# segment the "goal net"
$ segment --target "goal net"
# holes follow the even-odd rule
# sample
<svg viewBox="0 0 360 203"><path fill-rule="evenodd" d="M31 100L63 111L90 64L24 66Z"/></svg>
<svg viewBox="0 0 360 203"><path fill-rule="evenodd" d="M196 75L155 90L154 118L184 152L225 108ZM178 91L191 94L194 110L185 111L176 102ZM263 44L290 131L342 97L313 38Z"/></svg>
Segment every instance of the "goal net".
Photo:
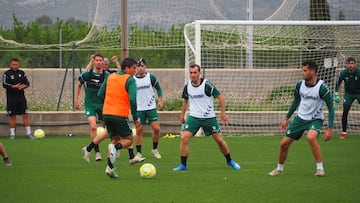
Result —
<svg viewBox="0 0 360 203"><path fill-rule="evenodd" d="M301 79L300 67L303 61L309 59L315 60L319 66L318 76L327 82L330 89L334 91L335 83L339 70L345 69L345 61L347 57L352 56L356 58L360 58L360 21L354 21L226 21L203 21L199 20L185 25L184 32L186 47L186 67L193 63L201 64L203 76L213 82L225 96L227 103L226 107L230 118L230 126L223 126L223 130L228 134L251 134L255 133L268 134L275 134L280 133L280 122L284 118L293 98L293 92L296 82ZM355 102L349 115L349 131L359 131L359 122L360 116L359 105ZM341 116L342 104L335 104L336 109L335 130L341 132ZM185 81L189 70L185 67ZM343 84L339 95L342 95ZM324 125L328 124L325 120Z"/></svg>

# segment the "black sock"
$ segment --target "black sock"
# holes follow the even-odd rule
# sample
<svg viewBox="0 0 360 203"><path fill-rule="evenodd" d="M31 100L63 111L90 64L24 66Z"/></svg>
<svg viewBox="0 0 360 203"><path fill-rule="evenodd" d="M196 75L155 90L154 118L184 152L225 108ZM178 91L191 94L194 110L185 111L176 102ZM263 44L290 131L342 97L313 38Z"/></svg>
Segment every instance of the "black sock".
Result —
<svg viewBox="0 0 360 203"><path fill-rule="evenodd" d="M8 160L9 158L8 157L4 157L3 160L4 162Z"/></svg>
<svg viewBox="0 0 360 203"><path fill-rule="evenodd" d="M224 155L226 159L227 163L228 163L232 160L230 154L231 153Z"/></svg>
<svg viewBox="0 0 360 203"><path fill-rule="evenodd" d="M157 149L158 147L158 143L157 142L153 142L153 149Z"/></svg>
<svg viewBox="0 0 360 203"><path fill-rule="evenodd" d="M89 152L93 149L91 148L94 148L95 144L96 143L92 142L87 146L86 150Z"/></svg>
<svg viewBox="0 0 360 203"><path fill-rule="evenodd" d="M137 152L141 153L142 151L142 145L136 145Z"/></svg>
<svg viewBox="0 0 360 203"><path fill-rule="evenodd" d="M128 149L129 159L133 159L134 157L134 153L132 148L130 148Z"/></svg>
<svg viewBox="0 0 360 203"><path fill-rule="evenodd" d="M108 160L107 165L112 169L113 169L113 165L111 161L110 162L110 158L108 158Z"/></svg>
<svg viewBox="0 0 360 203"><path fill-rule="evenodd" d="M118 150L122 149L122 144L120 143L116 143L115 145L115 149Z"/></svg>
<svg viewBox="0 0 360 203"><path fill-rule="evenodd" d="M99 144L95 144L94 146L95 152L99 152Z"/></svg>
<svg viewBox="0 0 360 203"><path fill-rule="evenodd" d="M181 164L185 166L187 165L187 156L181 156Z"/></svg>

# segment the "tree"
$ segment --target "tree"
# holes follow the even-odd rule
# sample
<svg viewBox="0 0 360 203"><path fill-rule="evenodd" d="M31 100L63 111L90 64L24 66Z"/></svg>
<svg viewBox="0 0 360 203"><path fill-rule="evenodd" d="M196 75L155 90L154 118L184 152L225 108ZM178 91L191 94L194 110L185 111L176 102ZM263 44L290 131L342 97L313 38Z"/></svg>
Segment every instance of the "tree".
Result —
<svg viewBox="0 0 360 203"><path fill-rule="evenodd" d="M53 22L51 18L47 15L42 15L42 16L35 19L35 23L39 25L47 25L49 26L53 24Z"/></svg>

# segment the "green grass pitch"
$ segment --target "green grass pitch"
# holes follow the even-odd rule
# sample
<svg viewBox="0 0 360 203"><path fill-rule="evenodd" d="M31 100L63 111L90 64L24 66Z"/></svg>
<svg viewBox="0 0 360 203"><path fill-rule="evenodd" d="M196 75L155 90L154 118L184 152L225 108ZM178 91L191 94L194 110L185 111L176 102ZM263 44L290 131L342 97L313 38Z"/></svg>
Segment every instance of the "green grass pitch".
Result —
<svg viewBox="0 0 360 203"><path fill-rule="evenodd" d="M360 135L350 135L344 140L339 140L339 135L334 135L331 141L325 143L319 139L323 154L324 165L327 175L323 178L314 177L315 165L309 146L305 138L293 143L290 150L283 175L278 177L270 177L265 175L276 166L279 143L282 136L225 137L231 151L232 158L241 165L241 170L236 171L226 165L224 157L220 154L217 146L211 137L201 138L193 138L190 142L190 155L188 159L188 166L189 170L177 172L170 170L179 164L179 138L169 139L161 138L159 145L162 159L156 160L150 153L152 144L149 136L144 137L143 150L143 155L147 158L145 162L153 163L157 169L157 174L155 178L149 180L140 178L139 171L140 164L129 166L127 150L122 150L120 159L115 163L120 179L113 180L106 176L104 172L106 164L105 158L107 145L110 140L104 140L101 144L103 160L96 163L92 152L91 163L87 164L82 158L81 148L89 143L89 136L78 136L73 137L59 136L49 136L41 140L30 140L18 137L14 141L2 136L0 141L4 144L13 163L13 167L7 167L0 163L0 202L88 202L167 202L296 202L360 202L360 160Z"/></svg>

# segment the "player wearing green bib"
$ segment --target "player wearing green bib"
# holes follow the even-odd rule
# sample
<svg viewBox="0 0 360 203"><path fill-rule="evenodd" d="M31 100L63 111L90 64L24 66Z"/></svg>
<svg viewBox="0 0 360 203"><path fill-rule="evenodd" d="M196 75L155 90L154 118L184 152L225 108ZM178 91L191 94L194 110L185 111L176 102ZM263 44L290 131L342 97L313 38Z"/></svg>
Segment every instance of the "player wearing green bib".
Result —
<svg viewBox="0 0 360 203"><path fill-rule="evenodd" d="M222 137L222 134L214 111L213 98L217 98L220 104L221 116L221 120L225 125L229 121L225 111L225 98L211 82L205 79L201 78L201 70L199 65L195 64L190 66L189 70L190 80L184 87L182 96L183 100L180 120L183 126L181 133L180 152L180 165L172 170L179 171L187 170L187 160L189 152L189 139L198 131L201 126L206 136L212 135L213 138L218 145L221 152L225 157L227 164L236 170L240 169L239 164L232 160L230 155L230 151L226 142ZM189 116L185 119L185 113L189 107Z"/></svg>
<svg viewBox="0 0 360 203"><path fill-rule="evenodd" d="M324 118L324 103L326 103L329 112L328 115L328 127L323 138L325 142L331 139L334 117L334 109L331 94L324 81L317 78L317 73L318 65L313 61L306 61L303 63L302 72L303 80L299 81L296 86L294 93L294 99L288 112L281 124L281 129L286 133L280 144L280 149L277 168L267 174L274 177L282 174L284 169L284 163L288 154L288 151L293 141L300 139L304 132L307 131L307 139L311 147L316 163L316 171L315 176L321 177L325 176L320 147L317 141ZM295 111L297 108L297 115L288 127L289 119Z"/></svg>
<svg viewBox="0 0 360 203"><path fill-rule="evenodd" d="M337 80L335 90L334 98L335 102L339 103L342 100L340 100L338 92L342 81L344 81L345 85L345 89L343 102L342 125L342 133L340 137L340 139L345 139L347 135L347 131L348 119L347 119L350 108L355 99L357 100L360 105L360 67L357 67L355 58L351 57L349 57L346 62L347 62L347 68L341 71Z"/></svg>

